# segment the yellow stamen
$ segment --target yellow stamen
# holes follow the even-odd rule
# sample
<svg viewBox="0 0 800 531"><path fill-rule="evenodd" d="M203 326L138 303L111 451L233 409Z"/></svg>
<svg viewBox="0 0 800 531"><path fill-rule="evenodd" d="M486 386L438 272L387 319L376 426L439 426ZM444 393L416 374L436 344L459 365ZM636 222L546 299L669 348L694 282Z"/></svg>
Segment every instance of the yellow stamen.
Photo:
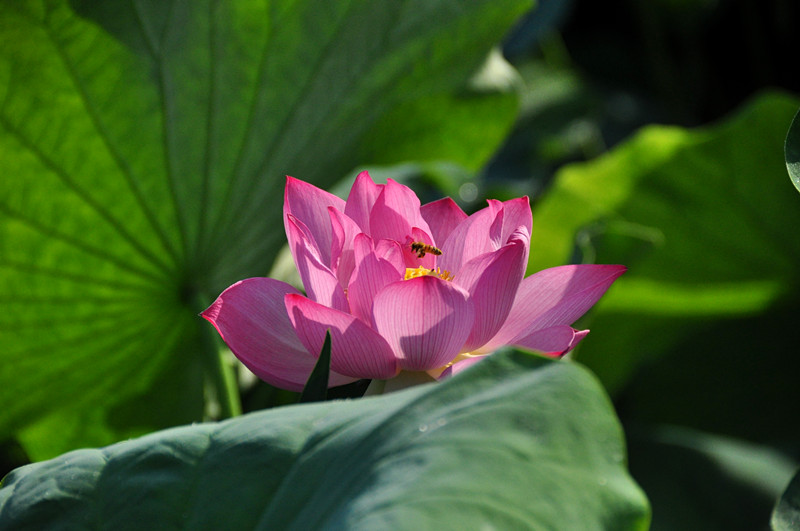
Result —
<svg viewBox="0 0 800 531"><path fill-rule="evenodd" d="M413 278L430 275L435 276L447 281L452 281L454 277L447 270L443 271L440 268L430 269L421 266L416 268L406 268L406 271L404 281Z"/></svg>
<svg viewBox="0 0 800 531"><path fill-rule="evenodd" d="M483 356L480 354L473 354L469 352L464 353L460 353L450 362L443 368L447 368L458 362L471 358Z"/></svg>
<svg viewBox="0 0 800 531"><path fill-rule="evenodd" d="M441 374L448 368L456 363L466 359L482 356L481 354L473 354L469 352L458 354L455 358L444 366L433 369L427 371L429 375L433 377L438 379Z"/></svg>

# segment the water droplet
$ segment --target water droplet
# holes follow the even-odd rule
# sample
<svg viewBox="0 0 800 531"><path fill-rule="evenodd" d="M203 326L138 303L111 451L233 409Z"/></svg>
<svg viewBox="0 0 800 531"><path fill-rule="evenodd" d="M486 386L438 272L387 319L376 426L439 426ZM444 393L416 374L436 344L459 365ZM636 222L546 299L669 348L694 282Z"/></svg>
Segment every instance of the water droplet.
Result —
<svg viewBox="0 0 800 531"><path fill-rule="evenodd" d="M477 197L479 192L478 187L473 183L470 182L462 184L458 191L460 199L465 202L470 202L474 201Z"/></svg>
<svg viewBox="0 0 800 531"><path fill-rule="evenodd" d="M428 425L422 424L424 425L420 425L418 429L422 433L426 432L428 429Z"/></svg>

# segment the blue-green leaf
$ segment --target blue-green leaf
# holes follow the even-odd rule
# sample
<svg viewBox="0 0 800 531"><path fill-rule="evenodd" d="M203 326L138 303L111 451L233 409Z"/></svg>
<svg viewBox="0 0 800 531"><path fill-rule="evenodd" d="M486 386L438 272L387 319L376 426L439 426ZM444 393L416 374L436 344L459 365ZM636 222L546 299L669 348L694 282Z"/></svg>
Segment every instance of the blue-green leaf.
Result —
<svg viewBox="0 0 800 531"><path fill-rule="evenodd" d="M0 489L0 528L186 529L595 529L646 530L649 518L647 500L626 472L623 437L609 401L591 373L574 364L511 351L497 354L446 382L423 385L381 397L283 407L222 422L173 429L97 450L79 450L45 462L22 467L6 477Z"/></svg>

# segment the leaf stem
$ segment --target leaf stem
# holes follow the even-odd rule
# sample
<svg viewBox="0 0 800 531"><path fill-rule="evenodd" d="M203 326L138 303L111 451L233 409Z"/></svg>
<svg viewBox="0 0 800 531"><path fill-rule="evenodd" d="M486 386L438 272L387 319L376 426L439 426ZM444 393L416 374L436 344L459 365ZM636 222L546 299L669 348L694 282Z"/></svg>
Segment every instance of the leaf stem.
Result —
<svg viewBox="0 0 800 531"><path fill-rule="evenodd" d="M205 360L206 374L220 409L219 418L224 419L242 415L241 401L233 367L229 360L228 354L220 339L214 332L211 326L204 322L201 326L201 342L202 354Z"/></svg>

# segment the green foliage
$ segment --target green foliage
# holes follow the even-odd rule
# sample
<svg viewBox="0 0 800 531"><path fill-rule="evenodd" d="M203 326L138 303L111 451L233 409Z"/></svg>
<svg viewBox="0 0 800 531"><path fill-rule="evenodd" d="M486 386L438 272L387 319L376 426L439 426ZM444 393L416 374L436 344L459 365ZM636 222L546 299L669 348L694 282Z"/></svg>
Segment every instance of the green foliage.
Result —
<svg viewBox="0 0 800 531"><path fill-rule="evenodd" d="M531 267L537 269L570 260L626 264L630 268L598 305L586 327L593 329L574 356L594 370L615 397L620 418L630 428L631 470L651 498L654 509L653 529L747 529L766 524L771 506L795 464L775 450L800 439L800 426L793 421L800 398L795 376L800 372L800 360L794 353L800 340L796 319L800 305L800 245L793 228L800 225L800 202L787 183L781 148L787 126L799 103L795 98L773 92L754 99L724 123L697 130L658 126L648 127L621 146L593 162L566 167L534 211L535 225ZM739 509L736 520L725 514L733 504Z"/></svg>
<svg viewBox="0 0 800 531"><path fill-rule="evenodd" d="M177 428L97 450L82 450L16 470L5 479L0 494L0 527L21 529L82 525L98 529L442 529L528 528L545 529L647 529L648 503L626 472L622 434L608 399L594 376L577 365L509 351L497 354L446 382L421 386L377 398L286 407L248 415L220 423Z"/></svg>
<svg viewBox="0 0 800 531"><path fill-rule="evenodd" d="M326 401L329 382L331 355L331 342L330 329L326 333L322 348L316 364L304 387L299 400L302 403L321 401Z"/></svg>
<svg viewBox="0 0 800 531"><path fill-rule="evenodd" d="M533 246L531 269L539 269L574 259L602 263L625 263L630 269L599 305L593 323L595 330L580 349L580 359L594 369L612 392L620 389L643 360L653 360L711 323L746 318L796 301L800 278L796 266L800 258L800 240L793 237L792 228L800 223L800 203L788 192L780 149L787 121L798 104L788 96L773 94L759 98L727 122L711 128L695 130L655 126L646 128L629 142L594 162L570 166L560 173L553 188L534 210L537 236ZM752 346L769 339L754 335Z"/></svg>
<svg viewBox="0 0 800 531"><path fill-rule="evenodd" d="M0 319L0 439L17 436L35 460L77 447L92 446L202 418L205 374L216 371L216 347L198 313L226 286L242 278L266 274L284 237L279 217L285 173L328 187L358 164L396 162L418 150L427 159L449 159L473 169L484 163L508 130L515 116L515 95L469 91L465 81L530 2L526 0L376 2L364 0L341 2L235 0L186 2L150 0L120 4L89 0L29 0L4 3L0 13L0 292L4 308ZM365 141L426 126L452 139L438 150L428 137L406 138L401 149ZM434 111L444 104L450 110L446 117Z"/></svg>
<svg viewBox="0 0 800 531"><path fill-rule="evenodd" d="M652 531L695 529L727 531L764 529L776 500L785 487L795 466L793 462L775 449L674 426L642 427L626 427L632 475L647 494L654 509Z"/></svg>

